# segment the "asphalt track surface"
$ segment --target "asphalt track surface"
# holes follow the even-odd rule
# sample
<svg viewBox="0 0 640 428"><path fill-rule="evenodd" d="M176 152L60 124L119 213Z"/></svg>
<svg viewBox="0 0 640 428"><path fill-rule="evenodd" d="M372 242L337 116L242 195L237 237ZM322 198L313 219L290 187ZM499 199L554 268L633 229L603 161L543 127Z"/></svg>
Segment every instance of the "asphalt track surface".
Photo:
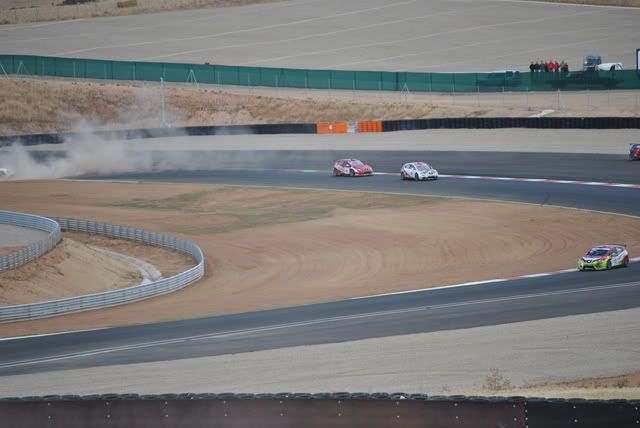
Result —
<svg viewBox="0 0 640 428"><path fill-rule="evenodd" d="M293 346L340 342L366 338L457 329L629 308L640 306L640 263L633 263L627 268L604 272L572 272L552 276L397 294L240 314L205 318L0 341L0 375L6 375L106 365L167 360L253 351ZM216 183L238 185L337 189L480 198L551 204L635 215L640 214L640 190L568 184L509 182L487 180L443 179L433 182L403 182L396 176L383 175L363 178L338 178L323 172L217 170L119 175L101 178L129 180ZM535 260L522 262L535 264L544 272L544 263ZM416 289L425 288L429 284L416 284Z"/></svg>
<svg viewBox="0 0 640 428"><path fill-rule="evenodd" d="M583 56L590 54L601 54L605 62L623 62L628 70L635 66L635 52L640 43L640 34L637 30L640 12L637 8L601 7L506 0L294 0L285 2L234 8L201 9L152 14L0 26L0 51L7 53L105 59L226 64L237 65L307 68L446 72L453 71L490 71L502 69L527 69L531 60L566 60L573 69L581 67Z"/></svg>

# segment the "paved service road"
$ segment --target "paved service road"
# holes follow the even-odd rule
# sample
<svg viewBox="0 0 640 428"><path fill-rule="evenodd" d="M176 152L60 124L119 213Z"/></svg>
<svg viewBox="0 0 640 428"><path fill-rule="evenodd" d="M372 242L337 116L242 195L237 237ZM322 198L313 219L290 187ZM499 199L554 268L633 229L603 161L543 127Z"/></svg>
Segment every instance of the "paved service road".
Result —
<svg viewBox="0 0 640 428"><path fill-rule="evenodd" d="M635 52L640 43L639 23L640 8L600 7L505 0L348 0L294 0L246 7L191 10L165 13L4 26L0 29L0 51L8 53L107 59L139 60L281 67L413 71L488 71L504 69L527 69L531 60L567 60L572 69L581 68L583 57L588 54L601 54L606 62L623 62L630 70L635 64Z"/></svg>
<svg viewBox="0 0 640 428"><path fill-rule="evenodd" d="M30 228L26 228L3 224L0 224L0 248L9 247L25 246L31 244L48 236L47 232Z"/></svg>

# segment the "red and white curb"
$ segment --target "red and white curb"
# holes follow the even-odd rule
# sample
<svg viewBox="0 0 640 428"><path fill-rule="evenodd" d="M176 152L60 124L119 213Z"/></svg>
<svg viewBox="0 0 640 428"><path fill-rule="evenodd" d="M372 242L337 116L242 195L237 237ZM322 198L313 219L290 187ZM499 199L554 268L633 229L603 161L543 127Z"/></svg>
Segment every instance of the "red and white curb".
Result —
<svg viewBox="0 0 640 428"><path fill-rule="evenodd" d="M377 294L355 297L354 297L349 300L355 300L362 299L395 295L408 294L429 291L472 286L485 284L498 283L526 279L552 276L574 272L578 272L578 268L571 268L557 271L531 274L486 280L469 282L457 284L435 287L410 290ZM637 258L630 259L630 263L640 262L640 257L635 257Z"/></svg>

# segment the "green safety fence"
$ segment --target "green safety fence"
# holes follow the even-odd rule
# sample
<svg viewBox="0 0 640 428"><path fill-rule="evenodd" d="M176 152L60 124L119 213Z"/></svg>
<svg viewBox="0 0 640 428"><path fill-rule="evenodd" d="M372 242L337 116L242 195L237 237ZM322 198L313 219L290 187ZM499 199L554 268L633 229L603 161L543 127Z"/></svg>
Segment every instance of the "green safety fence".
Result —
<svg viewBox="0 0 640 428"><path fill-rule="evenodd" d="M120 61L17 55L0 55L0 73L30 76L48 76L77 78L158 82L162 79L168 82L296 88L354 90L463 93L476 92L581 90L625 89L640 89L640 75L636 70L614 71L577 71L540 73L518 72L468 73L435 73L327 70L234 66L224 65Z"/></svg>

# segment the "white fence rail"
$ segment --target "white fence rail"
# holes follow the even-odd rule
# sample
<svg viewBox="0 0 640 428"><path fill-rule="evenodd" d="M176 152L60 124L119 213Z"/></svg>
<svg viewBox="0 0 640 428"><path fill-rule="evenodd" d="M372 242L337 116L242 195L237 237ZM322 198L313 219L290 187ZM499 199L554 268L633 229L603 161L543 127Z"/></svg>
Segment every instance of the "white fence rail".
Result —
<svg viewBox="0 0 640 428"><path fill-rule="evenodd" d="M0 257L0 272L19 267L41 256L55 247L60 242L62 238L60 226L56 221L49 218L35 215L8 211L0 211L0 224L4 224L21 227L41 230L48 233L47 238L42 239L27 246Z"/></svg>
<svg viewBox="0 0 640 428"><path fill-rule="evenodd" d="M0 307L0 322L23 320L39 318L124 304L176 291L200 279L204 274L204 258L201 249L194 243L166 235L134 228L83 220L64 218L52 217L60 226L62 230L68 230L92 233L122 239L137 241L167 248L189 255L195 259L197 265L179 274L161 280L120 289L104 292L49 301Z"/></svg>

